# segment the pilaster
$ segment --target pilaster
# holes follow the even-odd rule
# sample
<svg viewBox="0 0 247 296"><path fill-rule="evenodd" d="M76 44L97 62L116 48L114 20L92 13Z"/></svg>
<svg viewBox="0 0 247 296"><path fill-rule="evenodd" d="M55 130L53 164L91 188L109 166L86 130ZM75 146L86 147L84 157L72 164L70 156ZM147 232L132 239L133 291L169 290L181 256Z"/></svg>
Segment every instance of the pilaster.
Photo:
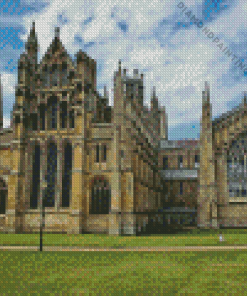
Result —
<svg viewBox="0 0 247 296"><path fill-rule="evenodd" d="M109 234L112 235L120 235L121 233L121 218L120 214L121 210L121 174L120 155L120 151L119 140L121 137L121 127L119 126L114 128L114 137L111 144L111 159L112 163L111 184L111 206L109 216Z"/></svg>
<svg viewBox="0 0 247 296"><path fill-rule="evenodd" d="M63 143L61 139L60 139L57 144L58 145L57 156L57 174L56 183L55 206L55 210L57 211L59 210L61 206L62 192L62 183L63 165Z"/></svg>

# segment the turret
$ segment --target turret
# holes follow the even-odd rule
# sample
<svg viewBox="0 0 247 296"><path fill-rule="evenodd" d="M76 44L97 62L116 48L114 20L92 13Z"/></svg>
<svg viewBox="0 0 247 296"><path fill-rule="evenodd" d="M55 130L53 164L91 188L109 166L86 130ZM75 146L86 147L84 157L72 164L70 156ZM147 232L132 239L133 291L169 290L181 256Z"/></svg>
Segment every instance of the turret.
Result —
<svg viewBox="0 0 247 296"><path fill-rule="evenodd" d="M38 42L37 37L35 31L35 22L33 22L32 25L32 27L30 31L30 34L26 43L25 46L28 56L30 60L30 64L35 65L37 65L37 61L38 47Z"/></svg>
<svg viewBox="0 0 247 296"><path fill-rule="evenodd" d="M84 85L90 84L92 89L92 92L94 92L96 88L97 65L97 64L95 60L88 57L86 53L79 50L77 54L76 53L77 65L77 79L80 79Z"/></svg>
<svg viewBox="0 0 247 296"><path fill-rule="evenodd" d="M200 178L198 205L198 226L203 228L207 228L212 226L215 227L217 223L216 217L212 216L211 210L213 206L212 205L216 202L215 181L215 172L214 153L213 148L212 125L212 107L210 103L210 92L209 85L206 81L205 86L205 91L202 92L202 116L201 123L200 146ZM213 214L215 215L215 211Z"/></svg>
<svg viewBox="0 0 247 296"><path fill-rule="evenodd" d="M160 112L160 138L164 140L168 140L168 115L167 115L165 106L162 106L159 108Z"/></svg>
<svg viewBox="0 0 247 296"><path fill-rule="evenodd" d="M152 92L151 93L151 111L156 112L158 111L158 99L156 95L156 90L154 85Z"/></svg>

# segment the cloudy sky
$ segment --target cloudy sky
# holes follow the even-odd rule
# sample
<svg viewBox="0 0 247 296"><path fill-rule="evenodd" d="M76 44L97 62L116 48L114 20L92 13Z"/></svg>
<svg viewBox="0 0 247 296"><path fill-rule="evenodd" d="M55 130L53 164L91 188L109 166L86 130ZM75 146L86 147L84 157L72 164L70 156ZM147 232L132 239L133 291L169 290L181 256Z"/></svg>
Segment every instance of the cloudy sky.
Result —
<svg viewBox="0 0 247 296"><path fill-rule="evenodd" d="M59 25L61 39L68 53L73 57L80 48L97 61L97 90L102 93L105 84L110 92L110 105L113 105L113 75L118 67L118 60L122 59L122 67L128 69L128 74L133 75L133 69L139 69L139 73L144 73L144 97L145 105L149 106L152 86L156 86L156 92L158 96L160 105L165 106L168 114L169 130L168 128L169 140L192 139L199 138L200 128L202 92L205 80L210 83L213 118L217 117L241 103L243 96L243 91L247 91L247 5L246 0L133 0L51 0L47 1L39 0L0 0L0 71L2 77L4 104L4 127L9 127L10 113L15 99L14 94L14 88L17 82L17 76L18 58L24 50L24 44L29 33L32 21L36 21L36 30L40 46L39 59L43 57L54 36L54 28ZM246 76L244 69L246 64Z"/></svg>

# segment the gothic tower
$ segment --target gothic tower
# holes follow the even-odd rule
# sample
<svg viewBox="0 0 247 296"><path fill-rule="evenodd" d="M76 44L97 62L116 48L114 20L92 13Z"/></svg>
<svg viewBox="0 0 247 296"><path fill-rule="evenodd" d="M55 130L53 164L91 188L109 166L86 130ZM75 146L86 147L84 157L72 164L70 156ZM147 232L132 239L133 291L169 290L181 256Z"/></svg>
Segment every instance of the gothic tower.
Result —
<svg viewBox="0 0 247 296"><path fill-rule="evenodd" d="M198 209L198 227L202 228L217 227L217 207L216 203L215 182L215 172L214 153L213 148L212 125L212 107L210 101L210 93L209 84L205 81L205 91L203 91L202 102L202 116L201 123L200 146L200 157L201 161L200 166L199 188Z"/></svg>
<svg viewBox="0 0 247 296"><path fill-rule="evenodd" d="M13 139L11 143L11 173L9 177L9 188L7 208L6 219L7 231L14 233L22 232L23 222L23 213L25 204L24 199L25 193L25 174L26 138L26 128L28 121L28 117L26 111L26 101L31 97L31 91L35 89L34 80L34 76L37 63L37 56L38 44L35 32L35 24L34 21L27 43L25 44L26 52L21 55L18 64L18 84L16 88L15 99L15 103L13 109L12 128L13 126Z"/></svg>

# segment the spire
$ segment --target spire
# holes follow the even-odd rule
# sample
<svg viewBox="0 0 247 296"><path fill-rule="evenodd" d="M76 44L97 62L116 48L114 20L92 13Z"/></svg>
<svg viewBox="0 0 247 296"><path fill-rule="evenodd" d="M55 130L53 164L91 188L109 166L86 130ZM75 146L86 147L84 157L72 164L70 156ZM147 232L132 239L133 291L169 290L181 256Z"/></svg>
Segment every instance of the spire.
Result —
<svg viewBox="0 0 247 296"><path fill-rule="evenodd" d="M4 128L3 127L3 103L2 90L1 77L1 73L0 75L0 129Z"/></svg>
<svg viewBox="0 0 247 296"><path fill-rule="evenodd" d="M121 60L119 60L119 74L121 74Z"/></svg>
<svg viewBox="0 0 247 296"><path fill-rule="evenodd" d="M151 91L151 110L158 110L158 99L156 95L156 89L154 85L153 88Z"/></svg>
<svg viewBox="0 0 247 296"><path fill-rule="evenodd" d="M247 106L247 93L245 90L243 93L244 97L242 102L244 106Z"/></svg>
<svg viewBox="0 0 247 296"><path fill-rule="evenodd" d="M37 41L37 39L35 29L35 23L33 20L32 24L32 28L31 26L30 32L27 43L36 43Z"/></svg>
<svg viewBox="0 0 247 296"><path fill-rule="evenodd" d="M156 98L156 89L154 85L153 87L152 94L152 98Z"/></svg>
<svg viewBox="0 0 247 296"><path fill-rule="evenodd" d="M206 80L205 85L205 98L208 104L210 101L210 87L208 82Z"/></svg>
<svg viewBox="0 0 247 296"><path fill-rule="evenodd" d="M27 53L31 59L31 62L37 64L37 58L38 46L38 42L35 30L35 23L33 20L32 25L32 27L31 27L29 36L25 45L25 46Z"/></svg>
<svg viewBox="0 0 247 296"><path fill-rule="evenodd" d="M104 89L104 97L107 97L107 88L105 84Z"/></svg>
<svg viewBox="0 0 247 296"><path fill-rule="evenodd" d="M55 27L55 38L60 38L60 28L59 27Z"/></svg>

